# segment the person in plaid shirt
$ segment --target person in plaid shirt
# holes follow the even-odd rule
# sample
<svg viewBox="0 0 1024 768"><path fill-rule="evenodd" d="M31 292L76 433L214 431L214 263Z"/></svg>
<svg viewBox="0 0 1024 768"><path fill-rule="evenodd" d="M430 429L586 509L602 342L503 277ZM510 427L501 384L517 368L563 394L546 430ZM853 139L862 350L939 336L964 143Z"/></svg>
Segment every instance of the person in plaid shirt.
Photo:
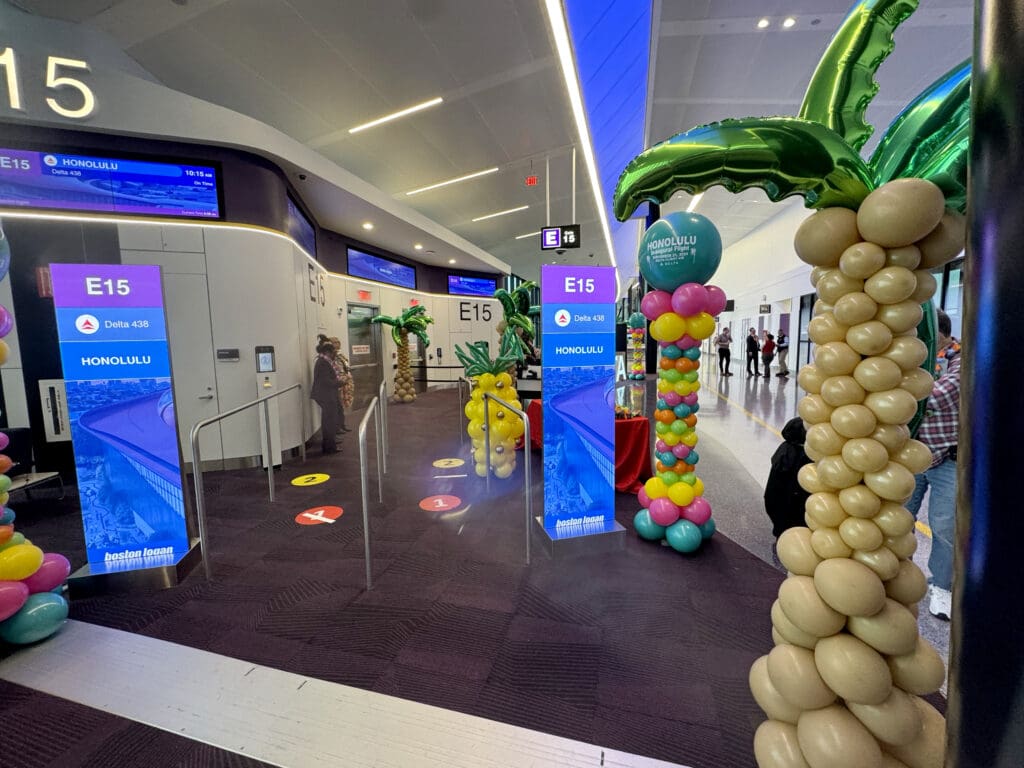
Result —
<svg viewBox="0 0 1024 768"><path fill-rule="evenodd" d="M929 591L929 611L938 618L949 620L951 613L951 596L956 500L956 465L957 455L961 358L958 345L955 349L952 344L950 319L943 310L938 310L938 345L944 352L945 369L935 383L916 437L930 449L933 457L931 467L918 476L914 492L906 506L916 517L926 491L931 490L928 517L932 533L931 551L928 564L932 575Z"/></svg>

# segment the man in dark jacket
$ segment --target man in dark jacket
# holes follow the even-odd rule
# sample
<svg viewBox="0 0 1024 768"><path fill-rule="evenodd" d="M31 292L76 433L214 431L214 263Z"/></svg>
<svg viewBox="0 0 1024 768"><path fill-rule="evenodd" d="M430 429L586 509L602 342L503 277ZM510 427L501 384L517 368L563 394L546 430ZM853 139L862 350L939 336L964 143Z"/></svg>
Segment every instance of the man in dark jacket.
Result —
<svg viewBox="0 0 1024 768"><path fill-rule="evenodd" d="M804 506L809 494L800 487L798 480L798 474L800 467L811 462L804 450L806 432L802 419L797 417L788 421L782 431L784 442L776 451L771 460L772 467L765 489L764 498L766 511L773 524L773 535L777 538L787 529L805 525L804 514Z"/></svg>
<svg viewBox="0 0 1024 768"><path fill-rule="evenodd" d="M756 329L751 328L746 339L746 370L748 375L759 376L759 354L760 346L758 342ZM751 365L753 365L753 374L751 371Z"/></svg>

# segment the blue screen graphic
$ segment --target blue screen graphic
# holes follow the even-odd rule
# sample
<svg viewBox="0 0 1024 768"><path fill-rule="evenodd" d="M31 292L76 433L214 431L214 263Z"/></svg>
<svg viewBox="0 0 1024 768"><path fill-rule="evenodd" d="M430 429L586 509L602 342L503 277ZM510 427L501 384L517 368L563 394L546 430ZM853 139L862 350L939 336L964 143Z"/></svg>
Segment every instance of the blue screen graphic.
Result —
<svg viewBox="0 0 1024 768"><path fill-rule="evenodd" d="M416 273L414 267L400 264L387 259L349 248L348 253L348 274L352 276L408 288L416 288Z"/></svg>
<svg viewBox="0 0 1024 768"><path fill-rule="evenodd" d="M317 251L316 232L315 227L289 195L287 202L288 218L286 224L288 234L310 255L315 256Z"/></svg>
<svg viewBox="0 0 1024 768"><path fill-rule="evenodd" d="M211 167L105 157L7 149L0 148L0 206L8 207L112 213L147 214L155 216L216 219L221 217L216 170Z"/></svg>
<svg viewBox="0 0 1024 768"><path fill-rule="evenodd" d="M454 295L463 295L485 297L492 297L496 290L496 279L473 277L450 274L448 278L448 293Z"/></svg>

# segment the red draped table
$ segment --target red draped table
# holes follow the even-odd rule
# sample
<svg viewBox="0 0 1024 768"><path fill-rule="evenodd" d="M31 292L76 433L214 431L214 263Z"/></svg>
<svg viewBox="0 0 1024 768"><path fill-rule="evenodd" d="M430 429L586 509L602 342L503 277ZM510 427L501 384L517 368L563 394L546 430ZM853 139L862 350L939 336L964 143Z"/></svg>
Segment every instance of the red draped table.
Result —
<svg viewBox="0 0 1024 768"><path fill-rule="evenodd" d="M615 419L615 485L618 492L636 493L651 475L650 434L650 421L644 417L626 419ZM542 401L534 398L525 409L530 421L530 440L532 448L541 449L543 444Z"/></svg>

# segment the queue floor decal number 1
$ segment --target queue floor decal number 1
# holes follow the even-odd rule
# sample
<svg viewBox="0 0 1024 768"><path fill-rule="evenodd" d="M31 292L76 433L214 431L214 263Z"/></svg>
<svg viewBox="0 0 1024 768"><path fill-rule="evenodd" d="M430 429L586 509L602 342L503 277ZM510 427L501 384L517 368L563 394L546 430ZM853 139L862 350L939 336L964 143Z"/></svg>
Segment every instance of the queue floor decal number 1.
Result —
<svg viewBox="0 0 1024 768"><path fill-rule="evenodd" d="M315 485L323 483L330 479L330 475L319 473L310 474L299 476L291 480L291 485L302 487Z"/></svg>
<svg viewBox="0 0 1024 768"><path fill-rule="evenodd" d="M335 506L325 506L307 510L296 515L295 522L301 525L333 524L343 513L343 508Z"/></svg>
<svg viewBox="0 0 1024 768"><path fill-rule="evenodd" d="M441 512L451 510L459 506L462 502L460 498L452 495L436 495L422 499L419 504L420 508L426 511L435 512Z"/></svg>

